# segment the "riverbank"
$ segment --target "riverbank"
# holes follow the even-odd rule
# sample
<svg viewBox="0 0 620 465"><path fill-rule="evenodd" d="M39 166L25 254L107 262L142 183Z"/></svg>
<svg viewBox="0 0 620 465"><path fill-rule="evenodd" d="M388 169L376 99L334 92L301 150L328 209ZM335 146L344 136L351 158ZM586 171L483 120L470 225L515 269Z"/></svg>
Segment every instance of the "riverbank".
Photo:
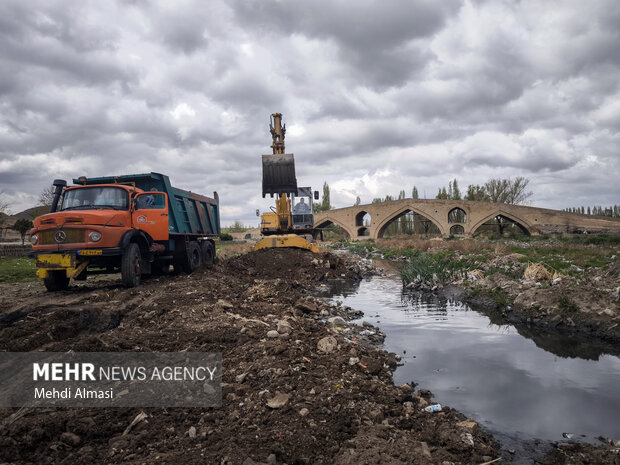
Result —
<svg viewBox="0 0 620 465"><path fill-rule="evenodd" d="M432 393L411 383L395 386L391 378L399 358L377 347L384 337L375 327L351 325L345 320L360 316L353 310L316 299L311 294L317 286L334 280L355 281L371 271L365 262L328 253L318 255L296 250L269 250L224 258L211 270L147 280L142 286L130 290L120 286L117 277L104 277L78 284L67 291L49 295L39 283L0 284L0 351L206 351L223 353L223 407L214 409L183 408L51 409L0 409L0 461L11 463L109 463L328 464L483 463L499 457L498 445L491 436L454 409L446 408L433 414L422 410L432 402ZM139 415L141 419L127 434L126 429Z"/></svg>
<svg viewBox="0 0 620 465"><path fill-rule="evenodd" d="M372 277L355 285L342 285L324 293L323 297L364 312L363 321L377 325L386 335L384 346L386 350L402 355L402 363L392 375L396 384L412 379L435 393L437 401L470 415L499 440L504 451L514 450L503 455L504 463L531 464L541 462L547 453L561 444L576 441L602 445L618 437L617 420L619 413L617 388L620 358L608 355L591 357L591 351L598 349L585 344L575 344L574 338L563 338L556 334L549 334L545 340L534 339L513 326L493 324L486 315L455 299L447 299L436 293L424 292L404 288L397 275ZM572 351L572 357L555 356L565 348ZM379 266L384 267L385 261L381 260Z"/></svg>
<svg viewBox="0 0 620 465"><path fill-rule="evenodd" d="M489 314L497 324L508 323L523 327L534 328L542 334L553 331L599 341L604 352L618 355L620 349L620 237L596 236L505 239L495 240L475 239L447 240L436 239L426 240L401 238L388 240L372 241L349 245L351 250L363 256L378 256L397 261L405 284L411 288L444 294L466 302Z"/></svg>

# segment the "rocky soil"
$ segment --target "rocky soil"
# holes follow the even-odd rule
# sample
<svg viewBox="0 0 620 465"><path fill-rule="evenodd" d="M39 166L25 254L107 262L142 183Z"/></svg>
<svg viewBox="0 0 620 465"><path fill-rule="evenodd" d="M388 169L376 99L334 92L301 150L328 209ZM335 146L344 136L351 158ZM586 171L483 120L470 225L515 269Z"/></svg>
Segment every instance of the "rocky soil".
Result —
<svg viewBox="0 0 620 465"><path fill-rule="evenodd" d="M587 270L577 268L572 276L540 270L534 265L528 266L535 271L527 276L528 265L519 262L519 253L499 256L482 266L480 274L469 273L465 279L458 280L453 283L466 289L463 299L475 305L477 304L495 313L495 317L508 323L533 327L541 334L553 331L588 339L597 339L606 349L602 352L620 354L620 262L614 261L607 269L591 268ZM499 268L509 272L507 274L488 271Z"/></svg>
<svg viewBox="0 0 620 465"><path fill-rule="evenodd" d="M346 320L358 316L354 310L317 300L310 295L316 286L334 279L358 280L370 270L358 261L327 253L316 255L306 251L275 249L226 258L213 268L186 275L152 278L136 289L123 289L116 277L88 281L59 294L46 293L39 282L0 286L0 351L210 351L223 353L223 404L222 408L0 409L0 463L52 463L75 464L109 463L308 464L456 464L488 462L500 457L496 442L475 423L449 407L432 414L422 410L432 402L432 393L409 384L395 387L391 378L399 358L376 347L384 336L375 327L350 325ZM124 435L125 430L136 419L134 426Z"/></svg>
<svg viewBox="0 0 620 465"><path fill-rule="evenodd" d="M479 239L468 239L450 242L438 239L422 241L401 239L380 241L375 245L375 257L390 251L391 260L396 260L398 266L406 265L409 256L398 251L419 250L429 254L451 252L450 261L464 266L452 276L449 283L420 281L412 282L408 286L423 292L434 292L465 301L492 317L495 323L506 323L530 328L540 336L550 332L583 338L600 343L602 353L620 354L620 249L614 244L588 245L565 244L555 239L528 242L508 241L499 244ZM512 252L511 248L529 252L530 256ZM561 269L556 270L547 262L551 262Z"/></svg>

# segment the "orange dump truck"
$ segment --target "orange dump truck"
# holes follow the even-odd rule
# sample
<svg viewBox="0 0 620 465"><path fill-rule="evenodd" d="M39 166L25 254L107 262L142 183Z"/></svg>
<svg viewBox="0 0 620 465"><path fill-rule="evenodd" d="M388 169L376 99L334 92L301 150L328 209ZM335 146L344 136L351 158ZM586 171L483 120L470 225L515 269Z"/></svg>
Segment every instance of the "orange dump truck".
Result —
<svg viewBox="0 0 620 465"><path fill-rule="evenodd" d="M50 213L36 218L31 233L31 242L36 260L37 274L50 292L67 289L70 279L85 280L88 274L120 272L125 285L132 287L138 285L143 275L167 273L171 264L176 271L191 272L202 264L212 264L215 257L214 239L220 234L219 201L217 193L211 198L172 187L168 176L157 173L91 178L82 177L73 180L75 185L68 187L64 180L54 180L55 194Z"/></svg>

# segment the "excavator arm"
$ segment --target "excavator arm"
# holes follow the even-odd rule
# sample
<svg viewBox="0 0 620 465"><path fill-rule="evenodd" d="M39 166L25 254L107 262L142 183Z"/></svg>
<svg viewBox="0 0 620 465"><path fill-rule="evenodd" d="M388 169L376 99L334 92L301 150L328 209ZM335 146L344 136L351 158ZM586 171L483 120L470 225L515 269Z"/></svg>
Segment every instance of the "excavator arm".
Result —
<svg viewBox="0 0 620 465"><path fill-rule="evenodd" d="M271 147L274 154L268 155L262 155L262 167L263 171L262 188L263 199L268 193L271 197L277 195L275 212L268 212L263 214L261 220L261 230L264 235L280 234L280 236L273 236L263 239L256 245L255 250L274 247L290 247L305 248L318 253L318 247L300 236L293 234L287 234L294 231L291 204L291 198L299 194L295 170L295 162L293 154L285 154L285 137L286 127L282 122L282 115L278 113L271 114L270 129L273 141Z"/></svg>

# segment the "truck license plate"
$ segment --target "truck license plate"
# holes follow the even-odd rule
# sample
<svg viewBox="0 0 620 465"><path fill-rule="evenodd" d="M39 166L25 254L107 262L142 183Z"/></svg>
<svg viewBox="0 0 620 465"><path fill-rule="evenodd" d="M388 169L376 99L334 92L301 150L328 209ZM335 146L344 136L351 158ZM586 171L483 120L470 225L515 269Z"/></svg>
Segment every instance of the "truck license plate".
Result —
<svg viewBox="0 0 620 465"><path fill-rule="evenodd" d="M79 255L84 256L98 256L102 255L102 250L100 249L88 249L86 250L81 250L79 251Z"/></svg>

